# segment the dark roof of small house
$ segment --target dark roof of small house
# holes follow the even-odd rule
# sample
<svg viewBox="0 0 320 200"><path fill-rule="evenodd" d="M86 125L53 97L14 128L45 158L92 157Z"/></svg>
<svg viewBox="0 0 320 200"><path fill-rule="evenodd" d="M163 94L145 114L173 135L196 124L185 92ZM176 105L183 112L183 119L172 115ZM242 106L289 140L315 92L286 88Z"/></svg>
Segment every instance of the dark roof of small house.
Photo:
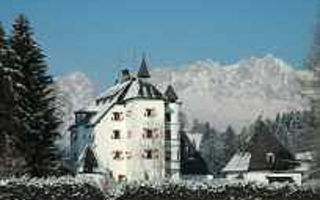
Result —
<svg viewBox="0 0 320 200"><path fill-rule="evenodd" d="M181 132L181 173L184 175L192 175L196 174L201 175L209 174L209 171L207 165L205 161L202 157L199 151L198 152L194 144L194 143L191 142L189 137L188 136L185 132Z"/></svg>
<svg viewBox="0 0 320 200"><path fill-rule="evenodd" d="M258 133L254 134L249 143L248 148L244 151L236 153L224 168L223 171L226 172L255 171L283 171L292 169L296 166L296 162L293 154L281 144L274 134L263 132ZM272 153L275 157L275 162L273 163L268 162L266 156L268 153Z"/></svg>
<svg viewBox="0 0 320 200"><path fill-rule="evenodd" d="M250 171L259 170L288 170L293 168L294 166L295 159L293 154L281 144L274 134L269 133L265 132L261 132L254 135L251 139L248 149L251 155L250 163L249 168ZM271 164L267 162L266 155L268 153L273 153L275 157L275 163Z"/></svg>
<svg viewBox="0 0 320 200"><path fill-rule="evenodd" d="M171 85L169 85L166 90L165 93L165 95L168 101L173 102L175 102L178 98L177 94L176 93Z"/></svg>
<svg viewBox="0 0 320 200"><path fill-rule="evenodd" d="M147 64L145 60L145 58L143 58L138 72L137 77L140 78L149 78L151 77L148 69Z"/></svg>

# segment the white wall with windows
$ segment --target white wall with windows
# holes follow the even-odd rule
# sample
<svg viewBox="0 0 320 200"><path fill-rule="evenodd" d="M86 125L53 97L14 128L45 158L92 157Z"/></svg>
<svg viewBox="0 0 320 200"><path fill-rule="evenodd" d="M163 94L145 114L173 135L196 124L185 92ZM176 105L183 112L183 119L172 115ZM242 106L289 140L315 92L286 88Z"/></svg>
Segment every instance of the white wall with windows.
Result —
<svg viewBox="0 0 320 200"><path fill-rule="evenodd" d="M117 180L151 180L164 178L165 174L165 157L164 159L165 149L164 141L165 133L165 104L163 100L139 99L129 100L124 104L115 105L106 115L98 125L94 128L95 136L93 147L96 153L100 168L110 169L114 178Z"/></svg>

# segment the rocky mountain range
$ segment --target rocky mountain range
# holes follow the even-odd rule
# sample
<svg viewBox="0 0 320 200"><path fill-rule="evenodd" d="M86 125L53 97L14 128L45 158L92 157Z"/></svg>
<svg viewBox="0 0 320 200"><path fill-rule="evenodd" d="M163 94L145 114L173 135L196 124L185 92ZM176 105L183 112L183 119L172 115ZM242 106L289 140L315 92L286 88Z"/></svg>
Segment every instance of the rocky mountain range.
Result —
<svg viewBox="0 0 320 200"><path fill-rule="evenodd" d="M181 66L177 69L166 69L154 67L151 73L152 80L163 92L168 84L172 84L182 103L182 110L187 116L190 128L194 119L205 122L208 121L218 130L224 130L230 123L235 130L240 131L241 127L247 125L261 115L266 118L274 118L277 113L298 110L308 109L308 99L301 94L302 89L301 84L310 75L305 71L298 71L282 60L271 55L267 55L263 57L252 57L229 65L221 64L210 59L198 61ZM58 87L61 92L60 96L62 100L64 114L64 131L73 119L73 112L83 107L93 100L96 93L96 88L86 75L80 72L75 72L57 79Z"/></svg>

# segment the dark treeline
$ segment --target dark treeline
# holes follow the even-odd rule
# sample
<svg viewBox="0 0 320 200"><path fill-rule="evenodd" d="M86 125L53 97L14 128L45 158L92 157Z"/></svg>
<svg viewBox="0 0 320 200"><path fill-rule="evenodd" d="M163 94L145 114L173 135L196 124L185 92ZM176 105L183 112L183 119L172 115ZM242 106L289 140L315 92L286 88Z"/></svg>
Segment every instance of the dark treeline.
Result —
<svg viewBox="0 0 320 200"><path fill-rule="evenodd" d="M267 119L263 119L260 117L253 123L247 127L243 128L239 136L240 144L239 149L245 149L248 142L253 134L256 132L255 129L262 124L265 127L263 131L272 134L274 134L285 147L292 152L297 152L308 151L312 150L313 146L313 142L314 132L312 127L313 119L312 115L310 111L298 111L294 112L277 114L276 119L274 120Z"/></svg>
<svg viewBox="0 0 320 200"><path fill-rule="evenodd" d="M7 36L3 28L0 23L0 124L0 170L1 174L28 174L34 176L45 176L55 174L60 167L60 163L55 145L55 142L59 135L57 129L60 123L56 115L55 98L53 88L53 82L52 78L48 73L48 67L45 61L45 57L41 48L35 40L34 34L29 22L23 15L19 15L14 21L11 34Z"/></svg>

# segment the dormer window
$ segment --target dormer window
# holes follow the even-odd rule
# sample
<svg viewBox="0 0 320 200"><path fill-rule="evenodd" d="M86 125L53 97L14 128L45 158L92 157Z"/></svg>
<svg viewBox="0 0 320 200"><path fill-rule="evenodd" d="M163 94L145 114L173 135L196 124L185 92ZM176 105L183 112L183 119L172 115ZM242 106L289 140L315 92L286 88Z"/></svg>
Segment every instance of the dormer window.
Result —
<svg viewBox="0 0 320 200"><path fill-rule="evenodd" d="M77 123L81 123L85 122L86 118L86 114L83 112L78 112L75 114L76 122Z"/></svg>
<svg viewBox="0 0 320 200"><path fill-rule="evenodd" d="M269 164L274 164L275 162L275 157L274 153L270 152L269 152L267 153L266 154L266 162Z"/></svg>
<svg viewBox="0 0 320 200"><path fill-rule="evenodd" d="M112 139L120 139L120 130L113 130Z"/></svg>

